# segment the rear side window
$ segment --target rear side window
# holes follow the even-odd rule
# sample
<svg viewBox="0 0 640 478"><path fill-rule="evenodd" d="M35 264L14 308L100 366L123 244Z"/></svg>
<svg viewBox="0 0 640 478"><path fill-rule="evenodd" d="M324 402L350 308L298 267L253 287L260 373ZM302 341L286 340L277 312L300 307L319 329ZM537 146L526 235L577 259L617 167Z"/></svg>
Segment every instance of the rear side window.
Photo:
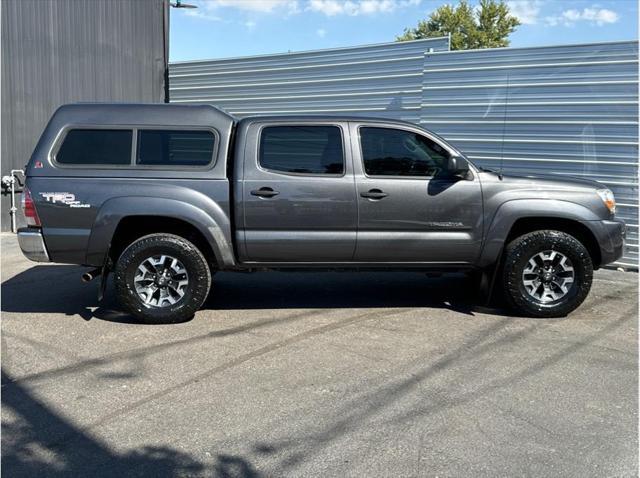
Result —
<svg viewBox="0 0 640 478"><path fill-rule="evenodd" d="M73 129L68 131L60 148L56 154L55 158L58 163L68 165L131 165L132 130L86 129Z"/></svg>
<svg viewBox="0 0 640 478"><path fill-rule="evenodd" d="M305 174L327 174L340 175L344 173L344 156L342 136L340 128L333 126L273 126L264 128L261 133L259 157L259 163L263 168L279 172Z"/></svg>
<svg viewBox="0 0 640 478"><path fill-rule="evenodd" d="M136 163L140 165L192 166L203 166L212 162L215 143L215 135L210 131L164 130L145 130L138 130L137 156Z"/></svg>

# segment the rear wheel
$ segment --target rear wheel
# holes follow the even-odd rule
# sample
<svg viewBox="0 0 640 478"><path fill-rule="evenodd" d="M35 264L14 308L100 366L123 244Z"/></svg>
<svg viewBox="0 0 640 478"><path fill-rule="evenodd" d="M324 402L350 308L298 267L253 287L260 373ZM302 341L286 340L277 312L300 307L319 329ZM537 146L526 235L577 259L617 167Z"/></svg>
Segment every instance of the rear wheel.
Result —
<svg viewBox="0 0 640 478"><path fill-rule="evenodd" d="M190 319L201 306L207 297L211 284L211 273L205 257L191 242L179 236L168 234L152 234L138 239L126 248L118 260L115 269L114 278L117 299L124 309L145 323L177 323Z"/></svg>
<svg viewBox="0 0 640 478"><path fill-rule="evenodd" d="M515 238L506 248L504 260L503 281L506 298L515 309L526 315L536 317L562 317L574 310L584 301L591 288L593 273L593 263L585 246L572 236L564 232L549 230L540 230Z"/></svg>

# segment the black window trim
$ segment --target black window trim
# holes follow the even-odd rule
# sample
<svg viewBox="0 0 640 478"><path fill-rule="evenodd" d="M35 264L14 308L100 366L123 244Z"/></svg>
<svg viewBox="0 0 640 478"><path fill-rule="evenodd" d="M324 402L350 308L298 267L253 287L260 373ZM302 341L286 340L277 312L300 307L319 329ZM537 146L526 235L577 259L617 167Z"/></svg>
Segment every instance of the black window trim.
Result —
<svg viewBox="0 0 640 478"><path fill-rule="evenodd" d="M404 125L400 125L384 123L357 123L357 135L358 149L360 157L360 165L364 176L369 179L392 179L413 180L417 179L424 180L430 180L436 176L431 175L411 176L389 175L371 175L367 174L364 162L364 156L362 148L361 133L360 128L367 128L391 129L409 132L423 136L427 138L446 150L449 155L458 155L458 152L453 149L425 131L420 129ZM472 169L471 163L469 163Z"/></svg>
<svg viewBox="0 0 640 478"><path fill-rule="evenodd" d="M288 121L284 122L273 122L261 124L258 129L257 134L258 141L256 143L256 158L255 160L257 169L263 172L286 176L340 178L345 177L347 173L347 149L345 129L342 124L331 122L295 122ZM337 127L340 132L342 143L343 169L343 173L305 173L289 172L271 169L265 167L260 164L260 151L263 129L271 127L280 127L282 126L326 126Z"/></svg>
<svg viewBox="0 0 640 478"><path fill-rule="evenodd" d="M61 128L54 141L48 155L49 162L53 167L64 169L86 169L129 170L135 169L150 170L179 171L209 170L214 168L217 162L218 153L220 149L220 134L215 128L208 126L175 125L127 124L68 124ZM139 130L194 131L208 131L214 135L214 144L211 161L204 165L182 165L178 166L168 165L148 165L136 164L137 156L138 134ZM69 131L78 129L101 130L126 130L132 132L131 151L129 164L116 165L100 164L64 164L57 161L56 157Z"/></svg>

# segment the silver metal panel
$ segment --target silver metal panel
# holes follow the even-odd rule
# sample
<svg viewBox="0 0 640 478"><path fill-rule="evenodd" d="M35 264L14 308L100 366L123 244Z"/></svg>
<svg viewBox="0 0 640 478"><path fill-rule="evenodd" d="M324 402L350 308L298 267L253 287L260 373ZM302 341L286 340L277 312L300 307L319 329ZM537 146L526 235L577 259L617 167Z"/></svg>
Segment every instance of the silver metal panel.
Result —
<svg viewBox="0 0 640 478"><path fill-rule="evenodd" d="M2 175L9 174L10 169L22 169L28 161L37 141L53 112L62 104L76 102L164 102L164 77L166 64L164 26L165 11L168 7L166 0L138 0L129 2L106 0L79 1L75 0L3 0L1 8L1 41L2 55L1 78L1 137ZM5 215L10 207L3 196L2 211ZM3 228L8 229L9 221L3 220Z"/></svg>
<svg viewBox="0 0 640 478"><path fill-rule="evenodd" d="M503 165L505 173L570 175L600 181L614 190L618 204L618 215L626 221L628 228L628 246L620 265L637 266L638 260L638 42L617 42L611 43L513 49L495 49L427 54L425 60L421 109L421 124L445 137L481 166L498 169Z"/></svg>
<svg viewBox="0 0 640 478"><path fill-rule="evenodd" d="M638 266L638 42L625 42L528 48L512 48L449 52L447 38L339 49L219 60L176 63L170 65L170 97L172 102L195 103L205 102L220 106L241 117L260 114L330 113L387 117L415 122L439 133L469 155L473 161L482 166L497 168L503 163L505 172L568 175L598 180L612 188L617 196L619 214L628 224L628 247L620 265Z"/></svg>
<svg viewBox="0 0 640 478"><path fill-rule="evenodd" d="M357 47L206 61L170 63L170 98L173 103L207 102L221 107L239 117L261 114L336 113L384 116L418 122L420 115L422 72L425 53L432 49L436 51L448 50L448 38L442 38L400 43L390 43Z"/></svg>

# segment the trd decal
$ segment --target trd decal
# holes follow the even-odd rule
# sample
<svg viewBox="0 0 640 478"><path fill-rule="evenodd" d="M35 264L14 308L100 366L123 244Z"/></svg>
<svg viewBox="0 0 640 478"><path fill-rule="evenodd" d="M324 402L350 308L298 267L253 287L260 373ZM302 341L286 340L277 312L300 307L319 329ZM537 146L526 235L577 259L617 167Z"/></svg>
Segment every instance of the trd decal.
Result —
<svg viewBox="0 0 640 478"><path fill-rule="evenodd" d="M40 194L46 201L55 204L64 204L72 208L89 208L91 204L82 203L76 199L75 195L71 193L67 192L45 192Z"/></svg>

